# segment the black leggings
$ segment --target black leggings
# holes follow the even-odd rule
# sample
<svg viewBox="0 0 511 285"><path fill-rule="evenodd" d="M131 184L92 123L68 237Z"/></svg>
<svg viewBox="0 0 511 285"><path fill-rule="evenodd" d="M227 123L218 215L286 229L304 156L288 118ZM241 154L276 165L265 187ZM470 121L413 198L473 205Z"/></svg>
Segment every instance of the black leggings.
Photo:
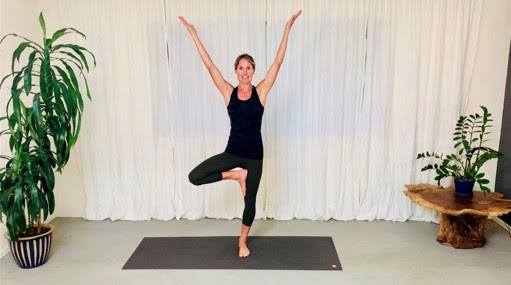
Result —
<svg viewBox="0 0 511 285"><path fill-rule="evenodd" d="M255 216L256 204L256 196L262 172L263 159L251 159L238 156L225 152L223 152L204 161L192 170L189 175L189 181L196 186L216 182L222 180L222 172L230 170L237 167L247 169L246 188L246 194L244 198L245 205L242 222L246 226L251 226Z"/></svg>

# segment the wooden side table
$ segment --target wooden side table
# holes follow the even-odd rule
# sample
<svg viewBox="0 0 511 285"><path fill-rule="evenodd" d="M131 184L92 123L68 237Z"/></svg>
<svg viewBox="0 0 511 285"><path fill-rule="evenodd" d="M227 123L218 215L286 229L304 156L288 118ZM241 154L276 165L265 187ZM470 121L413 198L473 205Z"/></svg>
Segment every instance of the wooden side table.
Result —
<svg viewBox="0 0 511 285"><path fill-rule="evenodd" d="M481 247L485 244L484 228L487 217L495 217L511 212L511 200L502 199L503 194L494 192L488 193L481 191L474 191L473 197L462 197L454 194L454 187L445 188L428 184L420 184L416 185L404 185L408 189L403 191L412 201L423 207L433 209L442 213L439 229L437 237L437 241L445 245L449 245L455 248L470 248Z"/></svg>

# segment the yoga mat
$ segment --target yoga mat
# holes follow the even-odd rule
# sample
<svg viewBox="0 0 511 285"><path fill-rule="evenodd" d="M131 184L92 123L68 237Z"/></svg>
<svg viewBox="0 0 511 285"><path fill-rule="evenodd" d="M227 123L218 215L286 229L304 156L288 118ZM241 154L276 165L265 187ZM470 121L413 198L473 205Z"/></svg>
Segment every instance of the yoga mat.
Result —
<svg viewBox="0 0 511 285"><path fill-rule="evenodd" d="M270 270L342 270L341 265L333 241L331 237L264 236L249 236L247 245L252 253L247 257L241 259L238 255L238 236L214 236L210 237L147 237L143 239L122 269L247 269Z"/></svg>

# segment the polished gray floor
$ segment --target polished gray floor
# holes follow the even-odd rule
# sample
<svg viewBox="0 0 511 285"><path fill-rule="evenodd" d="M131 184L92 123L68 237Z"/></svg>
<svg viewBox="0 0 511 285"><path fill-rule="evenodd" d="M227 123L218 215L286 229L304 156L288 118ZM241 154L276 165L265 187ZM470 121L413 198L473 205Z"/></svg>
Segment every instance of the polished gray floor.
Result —
<svg viewBox="0 0 511 285"><path fill-rule="evenodd" d="M318 221L296 220L289 221L255 220L251 235L332 236L344 271L232 270L121 270L123 266L143 237L176 236L211 236L238 235L241 220L232 221L208 219L193 221L184 220L132 222L126 221L88 221L78 218L58 218L50 222L57 227L54 236L54 243L48 263L41 267L28 270L19 269L9 254L0 260L0 285L47 284L146 284L265 284L294 285L309 284L511 284L511 238L505 230L490 219L486 224L487 244L481 248L466 250L459 250L439 244L435 239L438 225L433 223L417 222Z"/></svg>

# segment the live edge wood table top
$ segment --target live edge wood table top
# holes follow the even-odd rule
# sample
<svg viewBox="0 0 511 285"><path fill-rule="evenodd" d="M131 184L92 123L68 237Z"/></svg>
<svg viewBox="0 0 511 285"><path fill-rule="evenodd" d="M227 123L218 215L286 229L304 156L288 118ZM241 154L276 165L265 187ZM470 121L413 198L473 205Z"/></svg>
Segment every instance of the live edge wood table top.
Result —
<svg viewBox="0 0 511 285"><path fill-rule="evenodd" d="M458 196L454 194L454 187L445 188L428 184L420 184L416 185L405 185L406 189L404 192L412 201L423 207L432 209L442 213L437 239L440 243L451 246L455 248L473 248L483 246L485 242L484 231L484 227L487 217L495 217L511 212L511 200L502 199L503 194L494 192L488 193L480 191L474 191L473 196L469 197Z"/></svg>

